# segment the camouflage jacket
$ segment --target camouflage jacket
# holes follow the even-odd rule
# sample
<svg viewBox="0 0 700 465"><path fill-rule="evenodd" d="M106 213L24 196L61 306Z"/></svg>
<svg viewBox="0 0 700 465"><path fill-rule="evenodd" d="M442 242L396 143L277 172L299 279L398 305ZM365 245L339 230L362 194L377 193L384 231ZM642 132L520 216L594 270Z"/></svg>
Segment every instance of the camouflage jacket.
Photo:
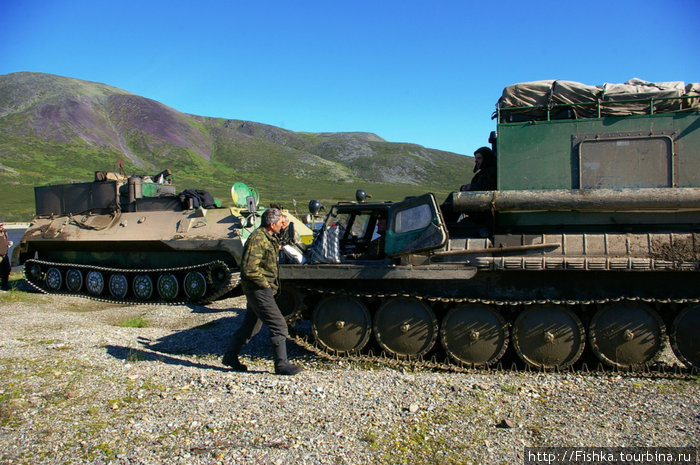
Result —
<svg viewBox="0 0 700 465"><path fill-rule="evenodd" d="M245 294L261 288L271 288L275 294L279 286L278 277L278 268L279 246L278 239L271 235L265 228L260 227L251 234L245 244L241 264L241 285Z"/></svg>
<svg viewBox="0 0 700 465"><path fill-rule="evenodd" d="M1 233L0 231L0 258L7 254L9 249L10 245L7 233L6 231L2 231Z"/></svg>

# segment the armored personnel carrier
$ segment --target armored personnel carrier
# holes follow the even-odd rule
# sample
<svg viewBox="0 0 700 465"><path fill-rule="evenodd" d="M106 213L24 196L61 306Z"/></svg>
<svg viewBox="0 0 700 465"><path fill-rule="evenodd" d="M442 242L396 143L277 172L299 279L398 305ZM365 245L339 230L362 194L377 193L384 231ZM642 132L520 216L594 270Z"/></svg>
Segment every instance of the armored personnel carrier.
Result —
<svg viewBox="0 0 700 465"><path fill-rule="evenodd" d="M700 104L697 84L668 83L656 84L635 80L624 84L593 87L566 81L542 81L508 86L499 101L494 149L497 154L497 190L454 192L441 204L431 193L399 202L342 202L330 208L321 231L307 254L308 264L282 264L280 274L291 315L309 319L317 346L334 355L365 354L369 347L399 359L419 359L443 352L459 366L488 366L498 363L508 351L529 366L541 369L571 368L586 354L615 369L634 370L653 363L669 340L678 359L688 367L700 368L700 161Z"/></svg>
<svg viewBox="0 0 700 465"><path fill-rule="evenodd" d="M205 191L193 189L178 192L169 180L170 171L166 170L154 176L127 176L114 172L97 172L93 182L35 187L36 215L13 254L13 263L24 264L26 280L37 289L45 293L78 295L106 301L140 303L201 303L214 300L234 290L238 284L238 266L245 241L259 223L259 215L256 211L259 200L258 191L241 183L232 186L233 207L224 208ZM302 223L291 216L300 234L312 234Z"/></svg>

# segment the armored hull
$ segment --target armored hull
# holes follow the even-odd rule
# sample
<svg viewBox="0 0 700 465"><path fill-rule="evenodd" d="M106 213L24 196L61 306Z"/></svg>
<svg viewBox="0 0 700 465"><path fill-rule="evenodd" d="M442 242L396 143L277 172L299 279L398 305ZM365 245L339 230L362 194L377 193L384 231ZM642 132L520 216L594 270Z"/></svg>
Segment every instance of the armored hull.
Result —
<svg viewBox="0 0 700 465"><path fill-rule="evenodd" d="M143 303L206 302L222 296L235 289L238 283L238 265L245 239L256 226L256 215L239 208L220 208L194 195L176 194L173 185L144 182L142 178L126 178L110 173L114 179L102 179L87 183L38 187L35 193L37 215L26 231L14 254L15 263L24 263L26 280L41 292L79 295L107 301Z"/></svg>
<svg viewBox="0 0 700 465"><path fill-rule="evenodd" d="M510 108L502 97L495 148L498 155L498 189L494 191L453 192L440 206L431 194L397 203L341 203L332 208L315 248L327 252L310 254L311 265L284 265L280 273L292 316L308 319L317 345L328 353L349 356L379 351L393 358L418 359L445 354L458 366L491 366L510 357L536 369L564 369L593 359L614 369L637 370L653 364L669 343L680 362L690 369L700 369L700 285L700 135L697 103L681 91L669 94L619 97L607 105L602 95L590 100L555 102L557 81L546 81L545 105ZM389 220L380 256L364 257L380 217Z"/></svg>

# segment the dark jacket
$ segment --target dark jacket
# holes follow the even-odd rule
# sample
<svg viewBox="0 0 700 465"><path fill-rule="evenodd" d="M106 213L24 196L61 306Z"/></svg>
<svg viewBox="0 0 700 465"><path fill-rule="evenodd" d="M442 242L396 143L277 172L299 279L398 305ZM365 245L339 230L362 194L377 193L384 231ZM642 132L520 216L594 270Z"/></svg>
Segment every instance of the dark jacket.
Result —
<svg viewBox="0 0 700 465"><path fill-rule="evenodd" d="M480 168L473 177L469 186L469 191L485 191L496 190L497 186L497 181L496 158L492 153L483 153L483 161Z"/></svg>

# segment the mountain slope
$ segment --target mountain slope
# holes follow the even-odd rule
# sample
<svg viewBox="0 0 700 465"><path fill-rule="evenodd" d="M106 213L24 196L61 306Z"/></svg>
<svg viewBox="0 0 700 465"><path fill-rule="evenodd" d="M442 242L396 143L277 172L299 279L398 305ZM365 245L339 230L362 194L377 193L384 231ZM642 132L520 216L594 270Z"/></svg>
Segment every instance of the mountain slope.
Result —
<svg viewBox="0 0 700 465"><path fill-rule="evenodd" d="M467 181L473 162L471 158L410 144L388 142L374 134L358 132L338 133L317 133L295 132L260 123L185 114L158 102L103 84L40 73L21 72L0 76L0 211L0 215L30 216L33 208L31 186L91 180L94 170L112 170L118 158L123 160L126 172L154 173L170 167L180 188L193 187L208 189L223 198L233 182L242 181L258 187L266 199L286 200L293 196L306 200L313 197L330 201L348 197L357 187L372 188L378 197L395 199L432 190L444 194Z"/></svg>

